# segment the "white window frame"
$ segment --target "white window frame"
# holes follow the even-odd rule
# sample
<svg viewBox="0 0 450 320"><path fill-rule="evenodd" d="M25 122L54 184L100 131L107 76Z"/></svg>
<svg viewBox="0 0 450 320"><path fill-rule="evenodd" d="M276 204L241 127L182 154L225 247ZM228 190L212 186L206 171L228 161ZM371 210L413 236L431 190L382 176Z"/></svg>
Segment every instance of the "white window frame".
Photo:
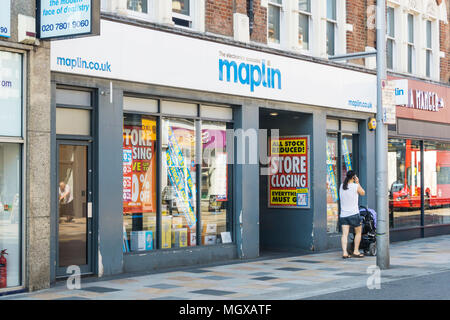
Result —
<svg viewBox="0 0 450 320"><path fill-rule="evenodd" d="M194 20L193 17L193 13L195 8L195 4L193 0L189 0L189 15L181 14L173 11L173 7L172 10L172 18L180 19L181 20L186 21L189 23L189 27L178 25L174 22L174 26L180 28L187 29L191 30L193 28L193 24ZM170 3L173 4L172 0L168 0L172 2Z"/></svg>
<svg viewBox="0 0 450 320"><path fill-rule="evenodd" d="M433 47L434 42L433 31L433 21L430 19L426 19L424 20L425 26L425 42L424 46L425 52L425 75L428 79L433 77L434 56ZM430 29L431 27L430 34L430 38L431 36L430 42L431 46L428 46L428 36L427 27L429 22L430 24ZM430 54L429 65L429 74L427 74L427 66L428 68L427 61L427 57L428 53Z"/></svg>
<svg viewBox="0 0 450 320"><path fill-rule="evenodd" d="M101 10L104 11L117 13L120 15L125 15L125 16L142 20L151 21L155 20L154 5L154 0L147 0L147 13L139 12L134 10L128 9L128 0L102 0L101 5Z"/></svg>
<svg viewBox="0 0 450 320"><path fill-rule="evenodd" d="M328 23L332 23L334 27L333 29L334 33L334 42L333 55L336 55L338 46L337 47L338 40L339 42L338 31L339 10L339 0L335 0L335 8L336 12L335 13L336 15L335 20L331 19L328 17L327 6L327 0L325 0L325 52L327 56L329 56L328 47L326 41L327 41L328 33Z"/></svg>
<svg viewBox="0 0 450 320"><path fill-rule="evenodd" d="M410 74L414 74L416 71L416 37L417 33L416 26L417 15L413 12L407 12L406 15L406 48L406 72ZM409 14L413 17L412 21L413 33L413 42L410 42L409 35ZM409 70L409 48L412 47L411 60L411 70Z"/></svg>
<svg viewBox="0 0 450 320"><path fill-rule="evenodd" d="M146 0L142 0L145 1L147 4L147 12L141 12L133 10L128 8L128 0L126 2L126 9L129 13L131 15L136 15L144 17L150 16L149 15L151 11L151 6L150 8L151 3L150 2L152 1Z"/></svg>
<svg viewBox="0 0 450 320"><path fill-rule="evenodd" d="M286 0L281 0L281 4L273 2L271 1L273 0L268 0L267 11L267 44L270 46L280 48L282 44L282 32L283 18L284 20L283 13L284 10L283 5L284 5ZM269 12L270 6L278 7L280 11L279 15L279 42L273 42L269 40Z"/></svg>
<svg viewBox="0 0 450 320"><path fill-rule="evenodd" d="M304 11L305 10L300 10L298 4L298 0L294 0L296 5L292 11L297 17L296 22L296 33L295 31L296 38L295 36L296 41L294 47L295 48L296 48L300 51L305 54L311 54L312 50L312 38L313 40L312 34L313 26L312 28L313 20L313 6L312 1L314 1L315 0L310 1L310 12ZM299 41L298 43L299 29L300 15L303 15L308 17L308 49L304 49L304 48L300 46Z"/></svg>
<svg viewBox="0 0 450 320"><path fill-rule="evenodd" d="M396 51L397 45L396 41L398 31L397 30L397 22L396 24L397 18L397 11L395 7L393 6L389 6L388 4L388 8L392 8L394 17L393 22L394 34L395 35L391 36L386 28L386 35L387 43L392 40L392 68L390 69L388 67L388 70L393 70L397 68L395 68L396 64L396 57L397 59ZM387 22L386 25L387 27ZM386 65L387 67L387 62Z"/></svg>

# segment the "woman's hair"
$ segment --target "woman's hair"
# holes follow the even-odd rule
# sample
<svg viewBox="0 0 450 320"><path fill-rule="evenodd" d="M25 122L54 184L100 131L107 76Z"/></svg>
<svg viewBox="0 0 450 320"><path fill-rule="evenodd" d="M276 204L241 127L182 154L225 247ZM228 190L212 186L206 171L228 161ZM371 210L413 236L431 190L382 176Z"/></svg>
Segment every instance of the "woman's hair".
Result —
<svg viewBox="0 0 450 320"><path fill-rule="evenodd" d="M351 171L348 171L345 179L343 183L343 189L346 190L348 189L348 183L356 174L353 170L349 170Z"/></svg>

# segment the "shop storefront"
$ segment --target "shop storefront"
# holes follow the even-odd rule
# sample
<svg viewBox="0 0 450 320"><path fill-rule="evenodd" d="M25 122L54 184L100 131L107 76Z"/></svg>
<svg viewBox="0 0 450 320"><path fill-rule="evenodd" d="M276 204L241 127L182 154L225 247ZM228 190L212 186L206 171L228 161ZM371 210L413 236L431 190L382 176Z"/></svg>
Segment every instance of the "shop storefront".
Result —
<svg viewBox="0 0 450 320"><path fill-rule="evenodd" d="M396 94L402 105L397 105L397 124L389 127L388 154L389 211L391 233L391 239L396 240L450 233L450 136L449 87L413 80L406 80L397 87Z"/></svg>
<svg viewBox="0 0 450 320"><path fill-rule="evenodd" d="M20 288L23 284L24 273L23 262L24 257L23 244L23 220L22 215L23 187L23 155L24 151L23 116L23 55L19 53L0 50L0 121L1 125L0 130L0 247L1 255L0 266L1 270L0 277L0 292L16 288Z"/></svg>
<svg viewBox="0 0 450 320"><path fill-rule="evenodd" d="M367 120L374 115L376 108L375 75L348 69L280 56L273 53L208 41L192 35L169 33L157 29L103 20L101 37L52 42L53 124L52 152L57 174L51 177L55 192L52 199L52 260L57 264L51 279L67 276L66 270L69 265L81 265L81 272L102 275L167 268L259 256L264 249L289 250L293 249L322 250L339 245L336 223L338 209L331 199L327 215L327 185L329 199L344 170L360 170L361 182L373 181L373 147L375 135L367 130ZM294 191L297 197L290 209L269 205L267 176L260 174L267 164L260 161L261 141L271 129L279 129L279 137L298 136L302 143L308 142L308 149L301 151L303 173L294 178L302 187ZM281 177L272 195L287 187L285 177ZM373 207L375 199L370 195L363 201ZM307 79L304 74L318 74L318 80ZM120 51L116 38L121 40ZM341 85L334 85L339 77ZM327 163L333 168L327 172ZM138 42L128 34L143 41Z"/></svg>

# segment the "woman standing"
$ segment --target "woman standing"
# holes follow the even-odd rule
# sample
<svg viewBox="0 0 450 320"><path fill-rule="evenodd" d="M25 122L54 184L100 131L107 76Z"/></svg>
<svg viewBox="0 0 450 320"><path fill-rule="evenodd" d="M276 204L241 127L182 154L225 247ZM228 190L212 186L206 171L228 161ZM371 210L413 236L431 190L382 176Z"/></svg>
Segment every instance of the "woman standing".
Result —
<svg viewBox="0 0 450 320"><path fill-rule="evenodd" d="M358 195L364 196L365 192L359 183L359 179L354 171L350 170L347 174L343 184L340 187L340 196L341 212L339 220L342 228L342 236L341 241L343 253L343 259L350 258L350 256L347 250L347 242L350 226L355 227L354 251L352 255L354 257L361 258L365 256L359 252L359 247L361 239L362 227L359 211L358 199Z"/></svg>

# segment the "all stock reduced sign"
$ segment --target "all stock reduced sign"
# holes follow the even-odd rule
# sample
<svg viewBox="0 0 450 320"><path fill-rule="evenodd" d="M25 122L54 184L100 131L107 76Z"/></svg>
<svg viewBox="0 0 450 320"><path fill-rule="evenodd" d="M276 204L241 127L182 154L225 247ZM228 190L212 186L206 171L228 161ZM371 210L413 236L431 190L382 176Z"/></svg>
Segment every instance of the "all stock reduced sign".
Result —
<svg viewBox="0 0 450 320"><path fill-rule="evenodd" d="M96 0L37 0L37 6L39 14L37 21L37 36L41 39L64 38L68 38L86 35L98 35L100 30L100 1Z"/></svg>
<svg viewBox="0 0 450 320"><path fill-rule="evenodd" d="M310 148L309 146L310 136L288 136L275 139L270 139L270 163L268 181L268 208L310 208L310 193L309 168Z"/></svg>

